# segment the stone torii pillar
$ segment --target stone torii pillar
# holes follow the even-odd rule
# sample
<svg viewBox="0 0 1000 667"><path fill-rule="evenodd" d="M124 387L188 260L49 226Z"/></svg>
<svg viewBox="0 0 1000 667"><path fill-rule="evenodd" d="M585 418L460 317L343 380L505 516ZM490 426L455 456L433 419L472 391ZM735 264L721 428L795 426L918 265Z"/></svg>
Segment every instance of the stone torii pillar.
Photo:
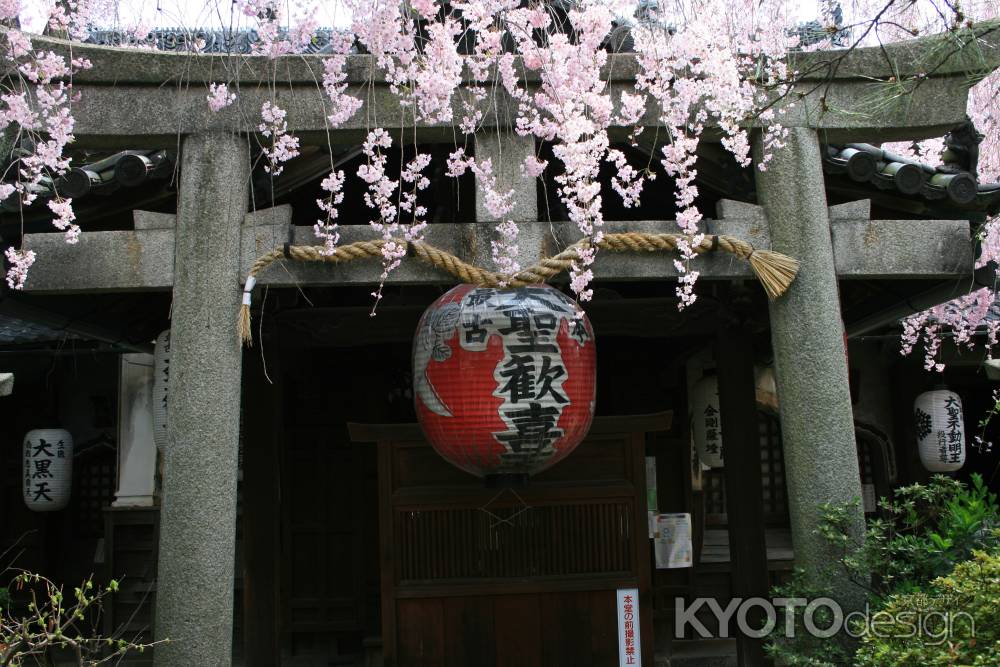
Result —
<svg viewBox="0 0 1000 667"><path fill-rule="evenodd" d="M798 275L785 295L773 302L770 308L771 337L774 354L792 535L797 565L811 571L833 563L834 554L823 538L814 534L820 514L818 506L822 503L841 503L861 498L861 491L842 321L829 217L817 133L809 128L790 128L784 147L775 150L765 172L756 172L757 195L767 217L773 249L799 259L801 265ZM851 524L859 540L864 528L863 510L859 507ZM755 145L757 162L762 157L759 137ZM854 597L848 592L846 603Z"/></svg>
<svg viewBox="0 0 1000 667"><path fill-rule="evenodd" d="M215 667L231 665L232 645L237 476L242 353L235 326L240 300L238 280L241 224L247 211L249 180L249 150L246 138L221 132L190 135L183 140L177 216L171 333L172 360L166 460L161 509L155 626L156 639L170 639L170 644L155 648L156 666L194 665Z"/></svg>

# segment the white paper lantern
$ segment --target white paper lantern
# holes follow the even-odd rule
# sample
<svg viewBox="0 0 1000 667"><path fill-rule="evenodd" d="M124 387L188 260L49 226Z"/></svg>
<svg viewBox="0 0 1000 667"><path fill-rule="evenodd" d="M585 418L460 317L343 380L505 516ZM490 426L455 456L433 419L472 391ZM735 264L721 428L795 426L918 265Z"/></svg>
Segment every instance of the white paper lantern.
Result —
<svg viewBox="0 0 1000 667"><path fill-rule="evenodd" d="M959 395L944 388L940 388L920 394L916 399L914 406L914 420L920 458L925 468L932 472L949 472L958 470L963 466L965 459L965 436L962 404Z"/></svg>
<svg viewBox="0 0 1000 667"><path fill-rule="evenodd" d="M689 403L695 447L702 462L712 468L723 467L723 447L718 392L718 378L713 374L704 377L692 386Z"/></svg>
<svg viewBox="0 0 1000 667"><path fill-rule="evenodd" d="M62 429L35 429L25 435L23 447L23 483L24 501L28 508L35 511L56 511L65 508L70 498L72 482L73 441L70 433Z"/></svg>
<svg viewBox="0 0 1000 667"><path fill-rule="evenodd" d="M160 334L156 339L154 353L153 419L153 436L156 447L161 451L165 448L167 436L167 413L171 354L170 337L169 329Z"/></svg>

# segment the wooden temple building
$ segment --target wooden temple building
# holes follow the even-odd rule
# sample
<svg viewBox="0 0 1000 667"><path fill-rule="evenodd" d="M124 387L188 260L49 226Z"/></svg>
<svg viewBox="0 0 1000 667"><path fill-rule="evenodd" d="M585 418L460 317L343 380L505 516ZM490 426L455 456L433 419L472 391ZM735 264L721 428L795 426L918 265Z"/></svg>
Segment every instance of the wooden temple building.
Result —
<svg viewBox="0 0 1000 667"><path fill-rule="evenodd" d="M14 391L0 399L0 553L70 584L89 574L122 580L121 591L103 615L106 633L172 641L130 661L163 665L607 666L620 664L616 591L635 589L641 664L764 664L760 640L742 637L714 641L675 632L675 600L762 596L796 566L817 567L831 556L814 532L819 504L882 496L896 485L925 478L913 443L912 400L938 380L919 373L920 360L900 358L894 337L900 318L993 281L990 271L975 271L977 224L1000 209L1000 188L979 182L965 124L969 78L960 56L937 67L904 105L873 111L862 103L890 72L885 52L907 72L929 40L853 51L828 73L802 82L802 99L784 116L790 132L765 171L741 168L711 139L698 148L698 187L705 228L796 257L802 268L786 294L770 303L746 264L720 252L699 257L698 301L681 312L675 305L676 270L665 254L598 254L594 301L586 306L597 340L597 413L590 434L574 453L521 488L490 488L436 456L415 424L410 356L414 329L423 310L456 280L428 266L407 260L389 276L377 317L370 317L377 261L331 266L280 260L258 275L253 302L254 347L241 347L236 328L243 281L256 258L286 244L314 245L315 202L331 162L354 174L368 116L399 128L403 112L383 79L369 80L368 56L351 56L348 69L368 108L331 132L316 84L322 56L264 57L132 50L74 43L72 52L95 65L76 76L74 171L54 187L73 198L83 233L74 247L52 230L44 207L0 203L2 242L39 253L24 291L0 295L0 371L14 373ZM554 194L553 178L527 179L515 169L525 155L551 150L510 132L495 118L470 141L476 156L503 156L505 185L514 189L522 266L559 251L578 237ZM416 141L434 156L427 240L470 262L488 266L494 227L473 178L446 178L442 167L457 128L417 126ZM57 424L71 431L77 444L71 501L62 512L32 513L22 502L20 441L28 430ZM713 368L718 377L725 465L707 469L693 450L688 404L691 385ZM288 112L289 131L302 139L302 151L276 179L269 176L247 122L272 97ZM662 173L636 209L625 209L605 182L606 230L673 231L675 210L669 178ZM690 515L692 567L658 568L647 522L653 511ZM171 353L165 446L158 451L148 430L136 426L149 412L155 338L169 328ZM950 132L954 150L942 164L919 164L878 148L883 142L941 137ZM343 243L372 237L360 183L348 178L341 215ZM239 100L215 114L205 104L206 84L239 75ZM954 371L972 422L984 377L972 363ZM632 56L616 53L609 68L613 97L634 85ZM1000 44L993 33L979 41L980 58L1000 66ZM628 154L658 151L652 144L629 145L624 130L611 139ZM984 469L988 462L970 450L965 471ZM857 529L878 509L868 503L857 510ZM37 44L63 53L69 44L38 37Z"/></svg>

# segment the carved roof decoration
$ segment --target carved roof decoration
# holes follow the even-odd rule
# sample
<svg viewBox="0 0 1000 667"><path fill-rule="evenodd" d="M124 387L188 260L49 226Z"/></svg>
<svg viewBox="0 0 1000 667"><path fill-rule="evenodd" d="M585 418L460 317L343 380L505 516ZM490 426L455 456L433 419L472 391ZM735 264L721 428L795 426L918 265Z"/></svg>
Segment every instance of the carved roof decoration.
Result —
<svg viewBox="0 0 1000 667"><path fill-rule="evenodd" d="M252 54L254 45L260 41L258 31L251 29L238 30L192 29L177 27L155 28L143 38L138 38L135 34L119 30L96 30L91 32L85 42L91 44L118 47L145 47L168 52L183 52L213 54ZM332 53L331 45L333 36L339 32L335 29L321 28L314 33L312 41L303 51L309 54L321 54ZM286 29L279 33L282 37L288 34Z"/></svg>

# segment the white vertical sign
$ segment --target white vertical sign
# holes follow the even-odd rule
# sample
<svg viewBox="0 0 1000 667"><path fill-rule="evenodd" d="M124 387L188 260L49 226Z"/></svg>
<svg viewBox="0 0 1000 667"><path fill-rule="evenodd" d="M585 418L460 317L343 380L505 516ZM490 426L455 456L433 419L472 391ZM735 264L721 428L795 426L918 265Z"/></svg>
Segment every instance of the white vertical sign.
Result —
<svg viewBox="0 0 1000 667"><path fill-rule="evenodd" d="M641 654L638 589L634 588L617 590L618 645L619 651L620 667L636 665L641 666Z"/></svg>
<svg viewBox="0 0 1000 667"><path fill-rule="evenodd" d="M156 488L155 477L157 458L157 450L155 445L153 396L155 383L154 372L155 363L153 355L141 353L127 353L120 356L118 419L118 485L112 507L152 507L155 503Z"/></svg>

